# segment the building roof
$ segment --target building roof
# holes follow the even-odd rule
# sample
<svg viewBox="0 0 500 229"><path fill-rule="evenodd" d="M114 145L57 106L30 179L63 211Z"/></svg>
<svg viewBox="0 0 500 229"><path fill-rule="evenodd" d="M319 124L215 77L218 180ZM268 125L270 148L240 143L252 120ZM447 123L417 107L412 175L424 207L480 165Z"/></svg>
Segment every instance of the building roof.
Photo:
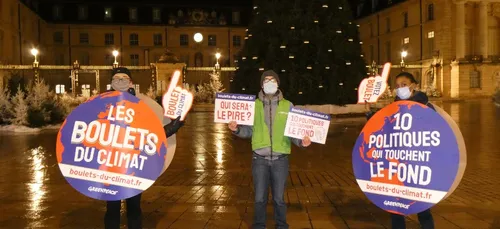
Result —
<svg viewBox="0 0 500 229"><path fill-rule="evenodd" d="M383 10L391 7L407 0L349 0L349 1L351 5L351 9L353 10L354 16L356 19L362 18Z"/></svg>

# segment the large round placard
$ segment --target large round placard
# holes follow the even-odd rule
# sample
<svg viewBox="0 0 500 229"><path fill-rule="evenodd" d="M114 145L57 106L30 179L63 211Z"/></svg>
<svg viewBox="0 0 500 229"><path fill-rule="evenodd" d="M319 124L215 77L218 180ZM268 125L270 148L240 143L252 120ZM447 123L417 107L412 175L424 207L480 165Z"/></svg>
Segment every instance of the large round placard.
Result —
<svg viewBox="0 0 500 229"><path fill-rule="evenodd" d="M162 123L153 111L145 102L130 94L116 91L101 94L90 99L73 110L60 128L57 138L56 152L60 170L70 185L82 194L95 199L111 201L129 198L138 194L149 188L162 172L167 154L167 142Z"/></svg>
<svg viewBox="0 0 500 229"><path fill-rule="evenodd" d="M466 169L460 166L460 151L455 133L448 122L437 112L422 104L410 101L399 101L391 104L378 111L366 124L359 136L353 149L352 157L353 169L358 185L372 203L388 212L405 215L418 213L428 209L442 200L452 192L462 177L463 171L459 171L459 167Z"/></svg>

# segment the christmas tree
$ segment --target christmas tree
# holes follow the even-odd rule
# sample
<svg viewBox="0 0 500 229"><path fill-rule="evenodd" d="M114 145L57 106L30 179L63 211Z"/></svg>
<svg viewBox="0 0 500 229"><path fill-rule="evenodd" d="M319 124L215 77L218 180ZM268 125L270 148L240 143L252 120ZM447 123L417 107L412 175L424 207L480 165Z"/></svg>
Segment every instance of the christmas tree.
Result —
<svg viewBox="0 0 500 229"><path fill-rule="evenodd" d="M27 117L28 119L28 105L25 99L25 94L21 88L20 85L17 89L17 93L16 94L12 99L12 111L11 109L12 116L11 123L19 126L28 124Z"/></svg>
<svg viewBox="0 0 500 229"><path fill-rule="evenodd" d="M297 104L340 104L355 103L357 98L357 88L360 82L366 75L366 65L362 57L357 25L352 21L352 13L346 0L291 0L287 1L275 0L256 0L255 3L252 22L249 26L245 40L245 44L238 60L238 67L231 88L234 93L256 94L260 89L260 77L264 70L273 69L280 77L280 88L286 98Z"/></svg>

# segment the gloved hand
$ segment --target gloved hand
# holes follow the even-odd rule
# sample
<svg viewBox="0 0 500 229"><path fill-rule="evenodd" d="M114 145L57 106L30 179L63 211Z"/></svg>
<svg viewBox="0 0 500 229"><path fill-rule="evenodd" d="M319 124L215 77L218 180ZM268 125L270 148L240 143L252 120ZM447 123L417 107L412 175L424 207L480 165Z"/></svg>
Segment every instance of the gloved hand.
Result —
<svg viewBox="0 0 500 229"><path fill-rule="evenodd" d="M168 124L164 126L164 130L166 134L167 138L174 134L184 125L184 121L180 121L180 116L178 117L172 121Z"/></svg>

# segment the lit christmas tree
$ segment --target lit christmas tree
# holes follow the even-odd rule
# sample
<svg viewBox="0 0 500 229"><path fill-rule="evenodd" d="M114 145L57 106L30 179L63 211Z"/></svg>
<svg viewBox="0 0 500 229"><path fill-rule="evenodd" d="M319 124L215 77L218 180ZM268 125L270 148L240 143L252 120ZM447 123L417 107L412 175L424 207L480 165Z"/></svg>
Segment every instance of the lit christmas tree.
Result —
<svg viewBox="0 0 500 229"><path fill-rule="evenodd" d="M357 98L357 88L360 82L366 75L366 65L361 54L361 50L357 27L352 18L352 14L346 0L292 0L288 1L272 0L256 0L253 15L253 21L249 26L245 40L245 45L238 60L238 67L231 88L234 93L256 94L260 89L260 76L264 70L273 69L280 77L280 87L286 98L297 104L340 104L355 103Z"/></svg>

